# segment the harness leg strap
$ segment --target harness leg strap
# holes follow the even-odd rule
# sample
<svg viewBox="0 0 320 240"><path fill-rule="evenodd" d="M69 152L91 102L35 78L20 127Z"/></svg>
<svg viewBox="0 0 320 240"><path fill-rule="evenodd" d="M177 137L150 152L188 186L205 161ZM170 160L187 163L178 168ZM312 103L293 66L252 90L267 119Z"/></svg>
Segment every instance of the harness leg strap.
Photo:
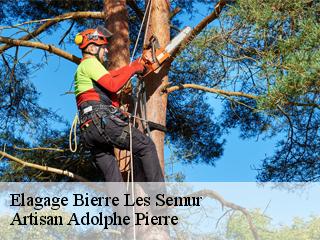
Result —
<svg viewBox="0 0 320 240"><path fill-rule="evenodd" d="M130 131L129 126L128 124L127 126L125 126L122 130L121 134L117 139L117 143L118 141L121 145L125 145L127 137L128 137Z"/></svg>

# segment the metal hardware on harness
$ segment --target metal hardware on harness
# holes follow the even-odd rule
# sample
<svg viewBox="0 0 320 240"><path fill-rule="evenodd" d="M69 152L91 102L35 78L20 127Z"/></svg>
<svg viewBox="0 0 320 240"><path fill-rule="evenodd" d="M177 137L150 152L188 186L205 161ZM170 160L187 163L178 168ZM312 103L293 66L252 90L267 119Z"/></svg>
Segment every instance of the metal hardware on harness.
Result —
<svg viewBox="0 0 320 240"><path fill-rule="evenodd" d="M89 106L85 108L81 111L82 112L80 113L84 115L93 111L106 110L111 114L114 114L121 111L117 108L113 106L109 105L99 105L101 104L97 105Z"/></svg>
<svg viewBox="0 0 320 240"><path fill-rule="evenodd" d="M89 127L91 122L92 122L92 119L90 119L82 123L80 120L80 128L81 130L85 129Z"/></svg>
<svg viewBox="0 0 320 240"><path fill-rule="evenodd" d="M159 49L160 47L159 41L158 40L156 36L152 35L149 40L149 44L147 45L146 49L151 49L152 51L152 56L153 62L155 62L159 64L160 66L160 63L156 56L156 49Z"/></svg>
<svg viewBox="0 0 320 240"><path fill-rule="evenodd" d="M118 142L121 144L125 144L126 142L126 140L128 136L130 133L129 125L125 126L122 130L121 134L118 138Z"/></svg>
<svg viewBox="0 0 320 240"><path fill-rule="evenodd" d="M85 114L92 111L92 106L89 106L84 109L83 110L83 114Z"/></svg>
<svg viewBox="0 0 320 240"><path fill-rule="evenodd" d="M98 105L94 105L86 107L82 110L80 112L80 129L86 129L83 127L88 127L90 122L94 121L93 122L97 127L100 126L103 128L106 126L107 122L105 117L108 116L113 115L124 121L126 121L126 117L118 108L108 105L104 105L100 104Z"/></svg>

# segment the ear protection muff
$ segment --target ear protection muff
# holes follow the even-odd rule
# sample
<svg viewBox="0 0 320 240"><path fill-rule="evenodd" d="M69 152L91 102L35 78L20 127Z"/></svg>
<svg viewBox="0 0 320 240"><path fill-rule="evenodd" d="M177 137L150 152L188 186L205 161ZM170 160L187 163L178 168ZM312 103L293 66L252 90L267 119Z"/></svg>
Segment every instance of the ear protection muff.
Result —
<svg viewBox="0 0 320 240"><path fill-rule="evenodd" d="M83 40L83 36L79 33L75 36L74 42L76 42L74 43L78 45L82 44Z"/></svg>

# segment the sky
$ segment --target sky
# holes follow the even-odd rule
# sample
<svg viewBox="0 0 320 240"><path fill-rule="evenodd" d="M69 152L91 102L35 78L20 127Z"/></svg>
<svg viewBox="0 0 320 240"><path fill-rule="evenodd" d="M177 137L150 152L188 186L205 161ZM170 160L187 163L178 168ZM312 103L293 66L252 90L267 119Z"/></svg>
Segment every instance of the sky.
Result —
<svg viewBox="0 0 320 240"><path fill-rule="evenodd" d="M254 168L259 166L261 160L267 155L271 155L274 150L275 143L271 141L240 140L238 130L233 130L226 138L227 142L225 146L224 154L216 163L215 167L202 164L176 164L172 167L169 163L166 169L167 174L177 172L181 172L185 177L185 181L202 181L239 182L237 181L246 182L255 181L255 177L257 173ZM49 54L46 66L42 69L34 73L31 81L33 82L40 93L40 105L50 108L61 115L71 123L77 111L76 109L75 98L73 94L64 94L69 91L73 91L72 85L74 72L76 71L76 65L64 59ZM188 25L194 27L207 13L207 9L199 5L198 12L200 13L194 15L191 19L183 15L180 17L183 21L185 26ZM69 23L63 25L63 29L55 32L54 36L41 36L41 42L57 44L69 26ZM80 52L75 45L68 44L66 50L71 53L80 57ZM30 56L31 60L38 60L42 58L43 52L39 50L35 50ZM170 154L170 150L166 146L165 153L165 158L169 160ZM216 109L219 109L219 103L210 100L210 103L214 105ZM218 116L219 112L214 114Z"/></svg>

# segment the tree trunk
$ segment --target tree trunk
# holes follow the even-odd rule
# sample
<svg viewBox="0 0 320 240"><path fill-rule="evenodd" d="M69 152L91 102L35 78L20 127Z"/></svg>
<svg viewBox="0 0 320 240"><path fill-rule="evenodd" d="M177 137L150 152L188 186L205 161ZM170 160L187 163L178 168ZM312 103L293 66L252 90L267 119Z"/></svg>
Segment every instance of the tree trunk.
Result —
<svg viewBox="0 0 320 240"><path fill-rule="evenodd" d="M106 25L107 29L113 33L113 37L110 39L110 43L108 46L108 69L112 70L128 65L130 61L129 40L129 36L128 15L126 7L126 0L105 0L104 5L104 10L106 18Z"/></svg>
<svg viewBox="0 0 320 240"><path fill-rule="evenodd" d="M104 10L106 18L106 25L107 29L113 33L113 37L110 39L110 43L108 46L108 69L110 70L117 69L124 66L128 65L130 61L130 56L129 45L130 43L129 36L128 15L126 7L126 0L104 0ZM129 170L129 166L130 156L127 151L122 151L118 149L115 149L115 155L119 163L119 167L125 181L127 176L127 171Z"/></svg>
<svg viewBox="0 0 320 240"><path fill-rule="evenodd" d="M168 67L164 67L158 74L151 75L146 81L147 103L147 119L154 122L162 125L166 124L167 96L166 94L161 94L161 86L168 84ZM148 28L147 37L147 41L152 34L157 37L160 47L165 47L170 40L170 6L168 0L150 0L152 5L151 4L151 9L150 22ZM160 162L163 171L164 173L164 141L165 133L160 131L154 130L152 133L152 138L156 146Z"/></svg>
<svg viewBox="0 0 320 240"><path fill-rule="evenodd" d="M106 25L109 30L114 34L110 42L108 50L109 65L107 69L115 69L129 64L130 59L129 44L129 38L128 15L126 8L126 0L105 0L104 5L105 9L104 10L107 18ZM151 74L146 81L147 105L147 119L154 122L164 125L166 124L167 95L161 95L161 87L168 83L167 71L167 67L161 70L158 74ZM161 47L165 47L170 40L170 27L169 0L151 0L151 12L147 35L146 34L147 41L151 35L155 35L158 39ZM164 173L164 141L165 133L160 131L154 130L152 133L152 138L156 146L160 162L163 171ZM123 172L124 165L127 165L127 161L120 161L120 168ZM124 159L124 155L121 155L120 160ZM115 154L119 156L118 152Z"/></svg>

